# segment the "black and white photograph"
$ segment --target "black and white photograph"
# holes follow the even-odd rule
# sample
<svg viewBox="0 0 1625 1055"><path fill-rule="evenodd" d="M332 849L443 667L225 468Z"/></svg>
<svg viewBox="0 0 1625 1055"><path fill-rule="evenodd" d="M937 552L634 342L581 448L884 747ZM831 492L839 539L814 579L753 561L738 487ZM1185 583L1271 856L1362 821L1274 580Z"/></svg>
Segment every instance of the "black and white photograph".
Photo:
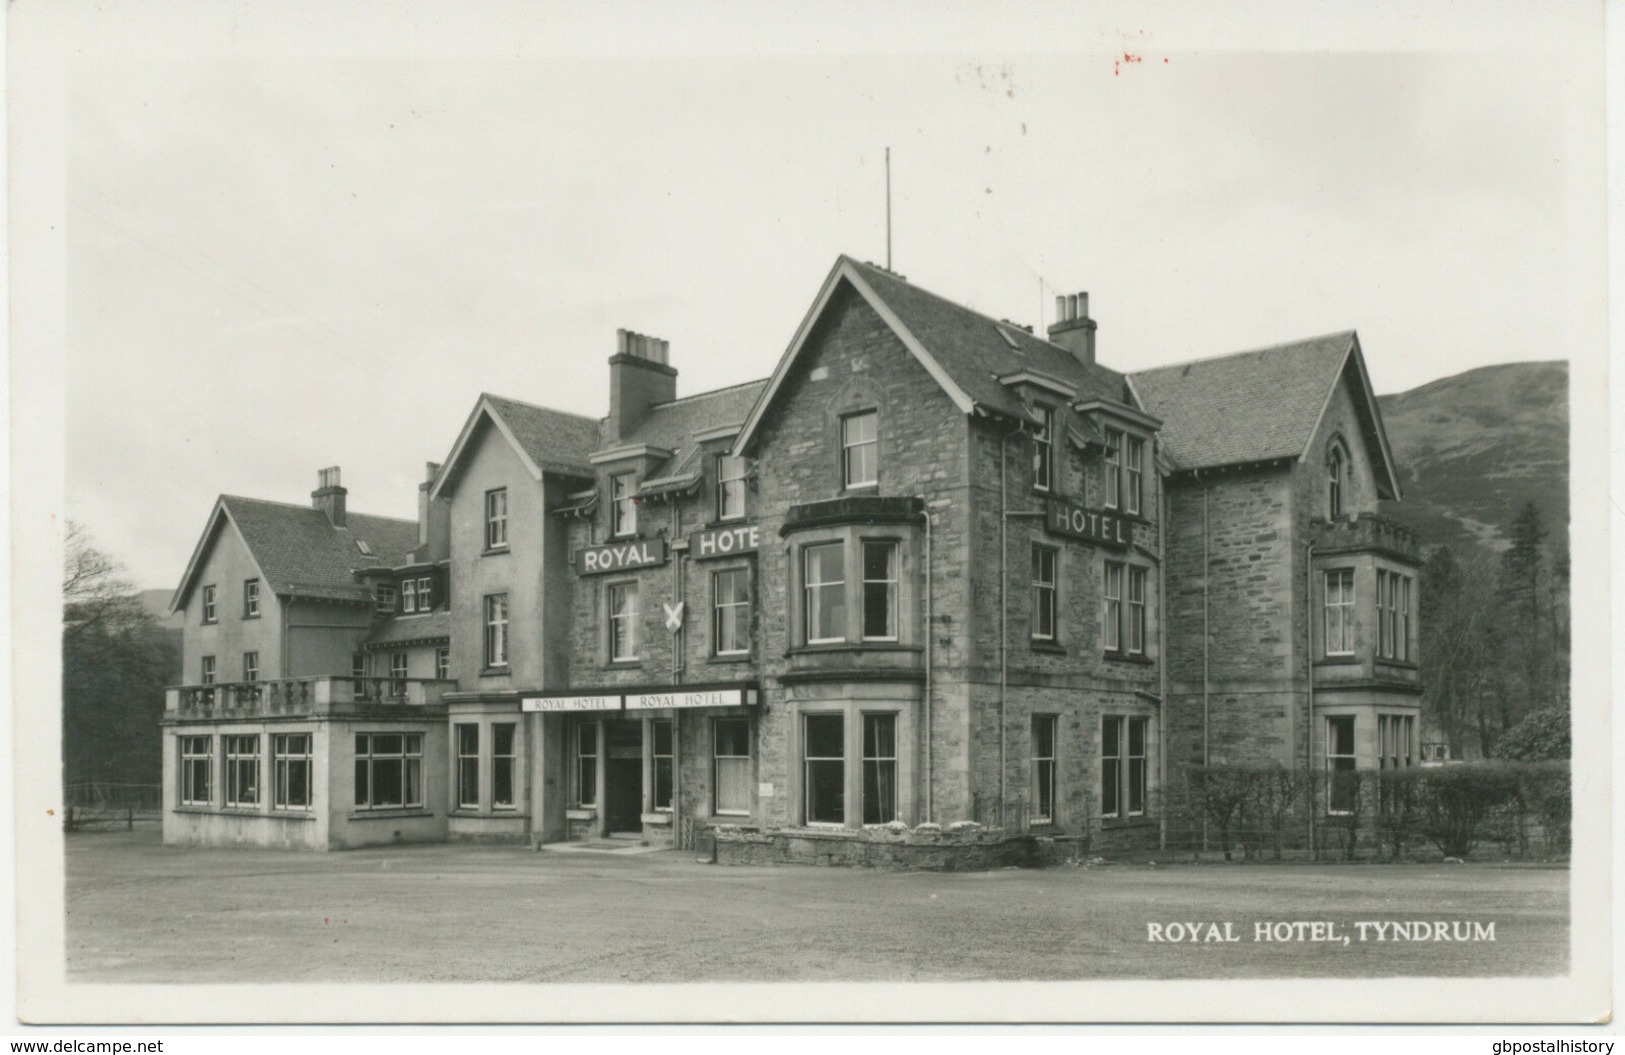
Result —
<svg viewBox="0 0 1625 1055"><path fill-rule="evenodd" d="M1609 450L1603 5L1308 5L447 5L22 3L9 19L11 420L17 1018L20 1024L583 1023L1542 1023L1592 1027L1612 1019Z"/></svg>

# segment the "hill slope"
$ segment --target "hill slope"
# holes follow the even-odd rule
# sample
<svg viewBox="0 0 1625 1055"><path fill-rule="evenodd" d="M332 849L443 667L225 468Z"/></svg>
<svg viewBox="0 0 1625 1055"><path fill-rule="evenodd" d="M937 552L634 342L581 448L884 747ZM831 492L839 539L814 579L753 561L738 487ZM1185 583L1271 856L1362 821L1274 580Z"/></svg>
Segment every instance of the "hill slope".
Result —
<svg viewBox="0 0 1625 1055"><path fill-rule="evenodd" d="M1384 512L1414 527L1428 544L1446 543L1458 548L1471 541L1499 552L1506 547L1510 523L1525 501L1534 501L1554 542L1566 533L1568 521L1568 368L1566 362L1533 362L1484 367L1439 380L1402 393L1378 397L1399 470L1404 499Z"/></svg>

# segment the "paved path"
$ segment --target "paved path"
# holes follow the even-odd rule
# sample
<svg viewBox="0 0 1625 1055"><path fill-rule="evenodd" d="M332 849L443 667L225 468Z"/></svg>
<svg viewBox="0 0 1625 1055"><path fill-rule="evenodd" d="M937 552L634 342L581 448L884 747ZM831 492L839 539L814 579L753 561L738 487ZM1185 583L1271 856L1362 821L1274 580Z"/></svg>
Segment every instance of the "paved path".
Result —
<svg viewBox="0 0 1625 1055"><path fill-rule="evenodd" d="M1568 958L1568 872L1562 869L1484 865L1138 865L964 874L893 874L803 867L733 868L696 864L691 854L666 851L627 856L442 845L321 854L163 848L153 832L76 834L67 840L67 952L70 980L81 982L250 982L375 981L590 982L964 980L1378 976L1498 976L1562 974ZM1330 920L1351 936L1355 920L1493 920L1495 942L1253 942L1255 922ZM1231 921L1240 943L1148 943L1147 923Z"/></svg>

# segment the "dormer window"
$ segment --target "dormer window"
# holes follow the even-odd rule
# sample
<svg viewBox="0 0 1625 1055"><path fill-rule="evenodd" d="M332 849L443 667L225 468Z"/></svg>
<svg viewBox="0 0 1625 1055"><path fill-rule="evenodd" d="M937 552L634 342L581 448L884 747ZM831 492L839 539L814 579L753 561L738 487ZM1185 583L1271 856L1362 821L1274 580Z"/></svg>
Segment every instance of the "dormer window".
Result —
<svg viewBox="0 0 1625 1055"><path fill-rule="evenodd" d="M1105 428L1104 433L1105 453L1103 463L1104 504L1106 508L1137 515L1141 512L1144 495L1144 464L1145 440L1113 428Z"/></svg>
<svg viewBox="0 0 1625 1055"><path fill-rule="evenodd" d="M1334 442L1329 455L1327 464L1328 478L1328 517L1334 520L1344 516L1344 505L1345 457L1341 445Z"/></svg>
<svg viewBox="0 0 1625 1055"><path fill-rule="evenodd" d="M418 611L423 612L430 612L433 607L433 601L431 585L432 581L430 577L419 577L417 581L417 595Z"/></svg>
<svg viewBox="0 0 1625 1055"><path fill-rule="evenodd" d="M1036 490L1047 492L1054 489L1054 450L1055 412L1053 408L1040 405L1034 411L1040 422L1033 435L1033 485Z"/></svg>
<svg viewBox="0 0 1625 1055"><path fill-rule="evenodd" d="M377 611L384 613L393 613L396 607L397 593L394 585L384 584L378 584L374 590L375 603Z"/></svg>
<svg viewBox="0 0 1625 1055"><path fill-rule="evenodd" d="M724 454L716 457L716 513L718 521L745 517L746 467L745 459Z"/></svg>
<svg viewBox="0 0 1625 1055"><path fill-rule="evenodd" d="M878 482L878 448L877 411L866 411L841 418L841 433L843 484L847 490L875 486Z"/></svg>
<svg viewBox="0 0 1625 1055"><path fill-rule="evenodd" d="M402 582L401 595L401 610L403 614L415 613L417 609L416 579L407 579Z"/></svg>
<svg viewBox="0 0 1625 1055"><path fill-rule="evenodd" d="M610 476L611 508L611 535L616 537L636 534L637 529L637 503L634 496L636 489L636 473L621 473Z"/></svg>

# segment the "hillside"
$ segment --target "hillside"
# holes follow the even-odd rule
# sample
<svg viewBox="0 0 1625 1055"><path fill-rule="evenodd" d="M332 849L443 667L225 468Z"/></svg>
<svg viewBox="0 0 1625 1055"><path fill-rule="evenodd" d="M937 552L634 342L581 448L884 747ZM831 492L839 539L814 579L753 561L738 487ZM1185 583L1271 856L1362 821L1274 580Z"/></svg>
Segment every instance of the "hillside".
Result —
<svg viewBox="0 0 1625 1055"><path fill-rule="evenodd" d="M1568 368L1565 362L1533 362L1484 367L1433 382L1402 393L1378 397L1399 471L1405 501L1386 504L1385 513L1413 526L1429 544L1448 543L1459 549L1470 540L1497 551L1504 549L1512 520L1525 501L1534 501L1551 536L1560 539L1568 524Z"/></svg>
<svg viewBox="0 0 1625 1055"><path fill-rule="evenodd" d="M169 602L173 593L173 589L147 589L139 592L138 597L144 609L148 611L161 627L178 630L184 626L184 616L179 613L171 615L168 611Z"/></svg>

